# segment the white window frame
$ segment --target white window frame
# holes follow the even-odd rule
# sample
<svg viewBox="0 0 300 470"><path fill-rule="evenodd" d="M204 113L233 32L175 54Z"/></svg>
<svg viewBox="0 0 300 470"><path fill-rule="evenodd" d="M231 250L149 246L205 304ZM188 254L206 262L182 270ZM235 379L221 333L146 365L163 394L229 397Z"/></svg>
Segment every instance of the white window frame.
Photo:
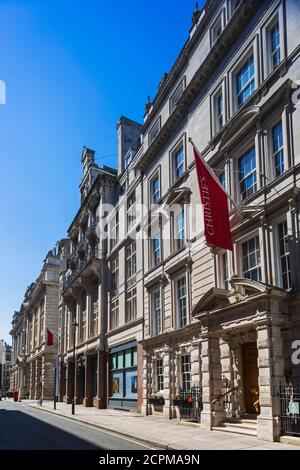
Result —
<svg viewBox="0 0 300 470"><path fill-rule="evenodd" d="M259 40L256 34L249 42L248 47L245 49L243 54L237 58L232 65L228 73L228 82L229 104L228 117L231 117L241 109L248 103L249 99L245 102L243 106L238 107L237 92L237 78L236 80L237 75L251 55L254 59L254 75L255 85L253 93L256 91L260 84L258 69L259 59L258 53L259 45Z"/></svg>
<svg viewBox="0 0 300 470"><path fill-rule="evenodd" d="M230 290L230 281L229 283L230 275L230 266L229 253L226 251L220 251L218 254L218 264L217 262L218 270L218 283L219 287L223 289Z"/></svg>
<svg viewBox="0 0 300 470"><path fill-rule="evenodd" d="M180 138L171 150L170 153L170 158L171 180L171 185L175 184L177 181L181 179L184 174L185 174L187 165L186 164L186 153L185 136ZM176 164L175 166L176 155L178 152L180 148L182 148L183 156L183 171L181 175L177 177L176 172Z"/></svg>
<svg viewBox="0 0 300 470"><path fill-rule="evenodd" d="M151 176L149 179L149 196L150 194L149 201L149 206L150 208L151 204L156 204L160 201L161 197L161 184L160 169L158 168ZM154 188L153 184L157 177L158 181L158 199L157 197L156 201L154 197L155 193L153 190Z"/></svg>
<svg viewBox="0 0 300 470"><path fill-rule="evenodd" d="M113 293L116 292L118 292L119 284L119 256L117 255L112 259L110 263L111 275L111 289ZM114 287L113 280L115 276L116 284Z"/></svg>
<svg viewBox="0 0 300 470"><path fill-rule="evenodd" d="M150 292L151 305L152 325L152 336L157 336L161 334L163 330L162 315L162 307L161 294L161 290L162 289L158 288ZM158 308L156 303L157 299L154 297L158 296L159 308ZM159 310L159 324L157 321L157 313Z"/></svg>
<svg viewBox="0 0 300 470"><path fill-rule="evenodd" d="M213 134L217 134L223 127L225 123L224 106L224 101L223 90L221 86L213 96L212 104L213 108L212 112L213 116ZM218 105L218 101L220 97L222 101L222 111L223 112L219 113ZM220 124L220 117L222 121L222 124Z"/></svg>
<svg viewBox="0 0 300 470"><path fill-rule="evenodd" d="M188 325L189 323L189 308L188 287L188 283L187 274L185 273L181 273L183 274L177 276L174 280L174 289L176 312L176 322L177 328L182 328ZM178 282L184 279L185 281L185 296L184 296L179 297L178 292ZM184 298L185 297L185 323L183 322L183 318L181 315L180 304L180 300Z"/></svg>
<svg viewBox="0 0 300 470"><path fill-rule="evenodd" d="M280 119L273 123L271 127L270 128L270 144L269 142L270 147L271 161L270 160L271 167L271 171L272 179L276 179L276 178L281 176L286 171L285 164L286 164L285 160L285 156L284 135L284 129L281 117L280 118ZM278 151L274 152L273 139L273 132L275 128L275 127L280 124L281 124L282 141L282 145ZM282 153L283 163L283 172L276 176L275 157L280 153Z"/></svg>
<svg viewBox="0 0 300 470"><path fill-rule="evenodd" d="M136 275L137 268L136 247L136 241L132 241L131 243L127 245L126 250L126 274L127 280L131 278Z"/></svg>
<svg viewBox="0 0 300 470"><path fill-rule="evenodd" d="M111 301L110 312L110 330L112 330L119 327L119 298L116 298Z"/></svg>
<svg viewBox="0 0 300 470"><path fill-rule="evenodd" d="M269 15L262 28L262 39L263 57L267 59L264 62L265 66L263 72L263 78L266 79L274 70L271 58L271 31L273 26L277 23L279 24L280 44L280 64L286 56L285 48L285 26L283 8L283 2L280 2L275 8L273 12Z"/></svg>
<svg viewBox="0 0 300 470"><path fill-rule="evenodd" d="M257 231L253 233L248 237L244 239L239 242L240 254L240 269L243 277L251 280L251 277L248 277L244 274L247 272L251 272L258 269L260 272L260 279L256 280L259 282L263 282L262 261L262 250L260 237L258 231ZM258 238L258 243L260 259L260 263L256 264L255 268L249 268L245 272L244 267L244 261L243 246L245 243L249 244L249 242L254 239L257 240ZM249 253L249 250L248 252L248 257L249 259L250 254L255 253L253 252ZM257 251L256 249L255 254Z"/></svg>
<svg viewBox="0 0 300 470"><path fill-rule="evenodd" d="M255 142L254 141L253 145L249 145L246 150L243 151L237 158L237 166L236 164L237 170L237 186L238 190L237 192L239 201L245 201L254 195L258 190L258 185L257 158L257 154ZM255 155L255 169L250 171L248 174L241 179L240 176L240 163L241 159L251 152L252 149L254 149ZM256 174L256 181L254 185L253 186L255 189L252 194L251 194L247 196L247 194L244 198L241 189L241 185L242 181L245 181L251 174Z"/></svg>
<svg viewBox="0 0 300 470"><path fill-rule="evenodd" d="M236 109L238 110L244 106L250 99L252 95L253 95L256 88L255 77L255 61L254 54L249 54L241 64L238 70L236 70L235 77L235 89ZM240 75L243 69L247 68L247 70L251 69L250 61L250 59L253 64L253 75L249 79L246 84L242 85L241 89L238 89L237 83L237 79L238 75ZM240 104L239 103L239 97L242 96L249 87L249 85L251 89L253 83L253 88L249 95L250 96L246 99Z"/></svg>
<svg viewBox="0 0 300 470"><path fill-rule="evenodd" d="M127 323L131 321L134 321L137 317L137 291L136 287L135 287L127 291L126 300L126 315L125 322ZM130 310L130 314L129 316L129 312Z"/></svg>
<svg viewBox="0 0 300 470"><path fill-rule="evenodd" d="M190 391L191 389L192 384L191 375L191 355L189 354L184 354L180 356L180 378L181 388L185 391ZM189 384L189 388L185 387L185 384Z"/></svg>
<svg viewBox="0 0 300 470"><path fill-rule="evenodd" d="M172 231L171 235L172 245L171 247L173 253L181 249L185 246L187 238L187 227L186 206L184 202L179 202L178 205L181 208L179 212L174 210L171 215L171 221ZM183 213L183 229L179 230L178 231L179 223L178 225L179 220L179 216L182 215ZM183 237L179 237L180 234L183 230Z"/></svg>
<svg viewBox="0 0 300 470"><path fill-rule="evenodd" d="M278 259L279 265L280 281L282 289L291 290L292 286L291 269L291 257L289 239L288 228L288 224L286 219L277 224L278 247L278 251L279 255ZM286 224L286 233L283 238L283 239L287 238L287 242L283 244L287 244L288 248L287 253L286 251L282 254L280 251L280 242L281 240L279 236L279 226L283 224ZM287 287L284 287L283 278L283 274L281 262L282 258L286 258L286 263L289 265L289 269L287 270L285 274L287 275Z"/></svg>
<svg viewBox="0 0 300 470"><path fill-rule="evenodd" d="M162 358L155 360L155 378L156 392L163 392L164 390L164 369L163 360ZM161 384L162 386L162 387L160 386Z"/></svg>
<svg viewBox="0 0 300 470"><path fill-rule="evenodd" d="M280 259L281 258L280 251L279 227L280 224L286 222L287 226L287 236L289 236L289 227L288 223L287 214L284 214L284 216L281 216L274 220L272 225L273 241L274 256L272 257L273 263L273 269L275 273L276 284L280 287L283 288L281 264ZM288 253L290 261L290 273L291 271L290 280L290 286L288 290L292 289L293 285L293 279L292 274L290 245L289 243L289 248Z"/></svg>
<svg viewBox="0 0 300 470"><path fill-rule="evenodd" d="M151 235L150 241L151 245L151 267L153 267L153 268L157 266L161 263L162 259L162 244L161 229L154 233L156 234ZM156 241L159 240L159 247L155 249L155 241ZM159 253L159 257L157 259L156 256L157 252Z"/></svg>
<svg viewBox="0 0 300 470"><path fill-rule="evenodd" d="M127 199L127 206L126 204L127 212L126 210L127 232L128 232L134 228L136 224L136 196L134 191ZM130 202L133 201L132 203Z"/></svg>
<svg viewBox="0 0 300 470"><path fill-rule="evenodd" d="M111 235L110 242L110 246L111 250L116 246L119 240L119 212L117 209L113 218L110 223L110 231Z"/></svg>

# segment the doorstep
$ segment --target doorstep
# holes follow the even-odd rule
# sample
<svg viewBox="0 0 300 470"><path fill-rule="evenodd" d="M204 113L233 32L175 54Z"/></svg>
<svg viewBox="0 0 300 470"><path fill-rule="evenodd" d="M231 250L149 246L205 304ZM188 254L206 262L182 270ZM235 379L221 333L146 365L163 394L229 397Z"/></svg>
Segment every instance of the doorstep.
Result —
<svg viewBox="0 0 300 470"><path fill-rule="evenodd" d="M300 437L284 435L285 436L280 436L279 441L280 443L289 444L293 445L300 446Z"/></svg>

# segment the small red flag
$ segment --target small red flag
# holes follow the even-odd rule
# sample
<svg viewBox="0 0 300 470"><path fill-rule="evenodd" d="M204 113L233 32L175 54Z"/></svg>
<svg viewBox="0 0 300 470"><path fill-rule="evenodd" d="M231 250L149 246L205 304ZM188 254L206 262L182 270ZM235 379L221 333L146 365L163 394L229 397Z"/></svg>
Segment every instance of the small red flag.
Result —
<svg viewBox="0 0 300 470"><path fill-rule="evenodd" d="M49 346L53 346L54 336L52 332L47 328L47 345Z"/></svg>
<svg viewBox="0 0 300 470"><path fill-rule="evenodd" d="M228 205L228 196L208 165L200 155L196 148L194 146L194 155L197 173L200 194L203 207L204 223L206 240L209 245L232 251L232 241L230 227Z"/></svg>

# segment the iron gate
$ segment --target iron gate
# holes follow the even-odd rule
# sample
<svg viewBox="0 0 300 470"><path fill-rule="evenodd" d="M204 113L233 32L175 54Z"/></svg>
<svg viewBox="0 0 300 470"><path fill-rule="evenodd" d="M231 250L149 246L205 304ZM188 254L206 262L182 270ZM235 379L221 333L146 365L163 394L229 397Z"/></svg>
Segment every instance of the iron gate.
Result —
<svg viewBox="0 0 300 470"><path fill-rule="evenodd" d="M280 384L280 394L281 424L281 430L282 434L289 435L300 436L300 416L299 412L300 406L300 377L290 377Z"/></svg>
<svg viewBox="0 0 300 470"><path fill-rule="evenodd" d="M202 391L201 387L192 387L190 391L180 391L178 400L174 400L174 404L179 407L180 415L180 420L183 419L193 421L200 422L200 414L203 408L202 399Z"/></svg>

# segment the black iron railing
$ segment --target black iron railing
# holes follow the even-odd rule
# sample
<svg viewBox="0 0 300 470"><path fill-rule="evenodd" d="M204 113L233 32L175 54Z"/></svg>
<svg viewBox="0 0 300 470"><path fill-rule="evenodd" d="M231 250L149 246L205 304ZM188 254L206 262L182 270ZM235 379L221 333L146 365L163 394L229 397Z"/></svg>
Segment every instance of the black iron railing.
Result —
<svg viewBox="0 0 300 470"><path fill-rule="evenodd" d="M180 419L188 420L193 421L200 422L200 414L203 408L202 399L202 391L201 387L192 387L190 391L181 390L176 398L173 399L173 405L178 406L180 414Z"/></svg>
<svg viewBox="0 0 300 470"><path fill-rule="evenodd" d="M63 284L63 292L65 292L71 285L75 280L81 273L89 264L92 260L93 259L99 259L100 257L100 253L98 249L99 248L90 248L83 259L79 260L77 265L73 272L71 273L64 279Z"/></svg>
<svg viewBox="0 0 300 470"><path fill-rule="evenodd" d="M293 377L288 377L283 381L281 383L279 387L280 406L281 414L280 418L281 420L281 433L287 435L300 436L300 377L295 376Z"/></svg>

